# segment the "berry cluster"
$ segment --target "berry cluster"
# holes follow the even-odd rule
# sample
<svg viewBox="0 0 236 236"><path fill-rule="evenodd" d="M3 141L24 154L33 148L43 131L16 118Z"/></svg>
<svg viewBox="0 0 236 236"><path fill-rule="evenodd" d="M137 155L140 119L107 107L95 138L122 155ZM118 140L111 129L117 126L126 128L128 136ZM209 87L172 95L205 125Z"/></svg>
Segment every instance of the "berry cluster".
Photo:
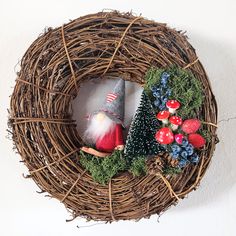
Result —
<svg viewBox="0 0 236 236"><path fill-rule="evenodd" d="M162 122L162 127L156 132L155 137L158 143L162 145L170 154L173 159L178 160L178 165L181 169L190 163L196 164L199 160L199 157L194 148L200 148L204 146L206 141L201 135L196 133L201 126L201 122L197 119L187 119L183 121L181 117L178 116L177 111L181 105L179 101L173 99L169 99L172 93L170 83L167 81L170 80L170 74L164 71L160 76L160 81L151 88L152 94L155 99L154 100L153 104L158 112L156 116L157 119Z"/></svg>
<svg viewBox="0 0 236 236"><path fill-rule="evenodd" d="M170 153L173 159L178 159L178 166L181 168L185 167L187 164L191 163L195 164L198 162L199 158L199 156L194 152L194 148L192 144L190 144L186 138L184 138L181 144L177 144L177 143L170 145L171 152Z"/></svg>
<svg viewBox="0 0 236 236"><path fill-rule="evenodd" d="M171 75L166 72L163 72L161 75L161 77L160 84L151 88L152 93L155 98L154 102L154 106L160 110L160 111L165 110L166 107L165 107L167 100L168 102L168 97L172 96L171 95L171 89L167 87L168 80L170 76Z"/></svg>

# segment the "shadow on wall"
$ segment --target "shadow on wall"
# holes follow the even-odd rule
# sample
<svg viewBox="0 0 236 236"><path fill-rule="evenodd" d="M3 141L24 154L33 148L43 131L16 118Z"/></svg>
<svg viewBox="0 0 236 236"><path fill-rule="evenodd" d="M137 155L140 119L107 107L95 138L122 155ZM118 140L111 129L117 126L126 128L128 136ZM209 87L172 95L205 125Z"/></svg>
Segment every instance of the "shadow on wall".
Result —
<svg viewBox="0 0 236 236"><path fill-rule="evenodd" d="M219 199L225 195L229 195L231 190L236 183L236 170L235 172L236 162L235 154L236 152L236 144L235 140L236 134L236 120L234 119L227 121L223 121L219 123L217 132L220 142L217 146L209 168L201 182L200 187L195 191L189 194L188 199L182 200L178 207L171 209L174 211L178 211L185 210L196 207L203 207L208 204L216 204ZM212 41L211 39L199 38L199 35L189 35L190 43L197 49L197 53L208 74L218 105L218 121L227 119L231 117L236 117L235 105L236 97L235 89L236 85L235 74L236 76L236 56L235 47L229 45L224 41Z"/></svg>
<svg viewBox="0 0 236 236"><path fill-rule="evenodd" d="M235 151L236 143L235 138L236 120L229 120L231 121L219 123L218 130L218 135L220 142L217 146L210 166L197 191L190 193L187 199L181 201L178 207L172 208L171 211L181 211L196 207L202 207L205 205L214 203L225 194L228 195L231 189L236 183L236 171L234 170L236 165ZM218 42L199 37L199 35L189 35L190 41L197 49L197 53L208 74L215 95L218 103L219 115L219 120L225 119L236 116L235 106L236 96L234 89L236 86L235 74L236 76L236 55L231 46L226 44L223 40ZM94 80L82 85L80 92L76 99L73 101L74 117L77 120L78 130L81 135L84 131L87 124L86 115L90 114L94 111L100 108L104 101L107 93L111 91L117 80ZM137 107L139 102L142 89L139 85L130 82L126 82L125 119L125 123L129 125Z"/></svg>

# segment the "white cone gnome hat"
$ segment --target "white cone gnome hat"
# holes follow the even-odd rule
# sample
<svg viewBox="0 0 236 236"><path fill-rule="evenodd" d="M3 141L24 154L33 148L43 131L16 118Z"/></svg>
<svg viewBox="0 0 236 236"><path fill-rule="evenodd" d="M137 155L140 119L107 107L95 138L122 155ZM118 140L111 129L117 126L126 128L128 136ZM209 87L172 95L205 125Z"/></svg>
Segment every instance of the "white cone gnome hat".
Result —
<svg viewBox="0 0 236 236"><path fill-rule="evenodd" d="M105 102L99 110L94 113L103 112L112 120L123 125L124 126L123 121L124 123L124 112L125 92L125 82L123 79L119 79L112 92L111 92L107 94Z"/></svg>

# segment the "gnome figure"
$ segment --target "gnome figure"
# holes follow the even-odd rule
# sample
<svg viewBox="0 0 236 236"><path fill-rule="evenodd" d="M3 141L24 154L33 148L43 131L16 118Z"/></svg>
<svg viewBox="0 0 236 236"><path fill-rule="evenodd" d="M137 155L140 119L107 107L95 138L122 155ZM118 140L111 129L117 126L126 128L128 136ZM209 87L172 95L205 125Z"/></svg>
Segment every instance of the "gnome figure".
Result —
<svg viewBox="0 0 236 236"><path fill-rule="evenodd" d="M122 150L124 149L123 131L124 123L123 125L124 117L124 106L125 84L125 80L120 79L117 83L113 91L107 94L105 103L103 105L100 109L92 114L89 119L89 123L84 135L85 142L89 143L94 145L96 149L91 148L87 147L82 147L81 150L90 154L100 157L104 157L111 154L115 149Z"/></svg>

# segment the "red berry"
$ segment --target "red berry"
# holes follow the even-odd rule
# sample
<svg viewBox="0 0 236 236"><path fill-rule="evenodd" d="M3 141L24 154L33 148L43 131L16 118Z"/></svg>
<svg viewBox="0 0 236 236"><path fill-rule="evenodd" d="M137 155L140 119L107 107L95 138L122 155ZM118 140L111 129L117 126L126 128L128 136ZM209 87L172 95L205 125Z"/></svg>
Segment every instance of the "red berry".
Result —
<svg viewBox="0 0 236 236"><path fill-rule="evenodd" d="M200 128L201 124L201 122L197 119L187 119L189 120L185 120L182 125L182 129L185 133L189 134L194 133Z"/></svg>
<svg viewBox="0 0 236 236"><path fill-rule="evenodd" d="M173 142L174 140L174 136L170 128L166 127L161 128L159 131L158 130L155 136L156 140L161 144L169 144Z"/></svg>
<svg viewBox="0 0 236 236"><path fill-rule="evenodd" d="M183 141L184 135L182 134L176 134L174 137L176 142L179 144L182 144L182 139Z"/></svg>
<svg viewBox="0 0 236 236"><path fill-rule="evenodd" d="M189 134L188 138L189 144L190 142L193 146L193 147L197 148L201 148L202 147L205 145L206 141L200 134Z"/></svg>

